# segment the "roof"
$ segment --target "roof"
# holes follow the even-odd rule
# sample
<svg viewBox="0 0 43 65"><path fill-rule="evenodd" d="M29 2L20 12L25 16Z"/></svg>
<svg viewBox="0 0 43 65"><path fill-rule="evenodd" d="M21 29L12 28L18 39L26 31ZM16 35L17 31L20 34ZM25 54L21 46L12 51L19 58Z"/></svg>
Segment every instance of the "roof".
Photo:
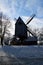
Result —
<svg viewBox="0 0 43 65"><path fill-rule="evenodd" d="M29 36L25 41L37 41L37 38Z"/></svg>
<svg viewBox="0 0 43 65"><path fill-rule="evenodd" d="M15 24L18 22L24 24L26 26L24 22L21 18L22 17L19 17L16 22Z"/></svg>

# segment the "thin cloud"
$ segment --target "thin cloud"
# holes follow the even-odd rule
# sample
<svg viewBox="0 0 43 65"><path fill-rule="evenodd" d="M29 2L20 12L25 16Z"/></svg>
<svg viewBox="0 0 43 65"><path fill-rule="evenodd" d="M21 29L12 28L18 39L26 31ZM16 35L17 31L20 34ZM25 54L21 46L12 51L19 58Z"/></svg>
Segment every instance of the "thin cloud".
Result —
<svg viewBox="0 0 43 65"><path fill-rule="evenodd" d="M33 28L31 29L39 28L43 28L43 19L35 18L27 25ZM23 16L22 17L23 21L26 23L28 22L26 21L30 19L30 17L24 16Z"/></svg>
<svg viewBox="0 0 43 65"><path fill-rule="evenodd" d="M0 11L1 11L5 14L12 18L14 18L14 17L16 14L16 7L14 7L13 2L13 0L11 4L9 1L9 0L4 1L6 2L0 1ZM9 3L8 4L8 2L9 2Z"/></svg>
<svg viewBox="0 0 43 65"><path fill-rule="evenodd" d="M43 7L38 7L37 12L37 16L41 16L39 17L43 18Z"/></svg>
<svg viewBox="0 0 43 65"><path fill-rule="evenodd" d="M38 16L36 17L43 18L43 0L20 0L22 1L18 0L0 0L0 10L4 12L6 14L12 18L22 16L26 15L24 16L29 16L34 13Z"/></svg>

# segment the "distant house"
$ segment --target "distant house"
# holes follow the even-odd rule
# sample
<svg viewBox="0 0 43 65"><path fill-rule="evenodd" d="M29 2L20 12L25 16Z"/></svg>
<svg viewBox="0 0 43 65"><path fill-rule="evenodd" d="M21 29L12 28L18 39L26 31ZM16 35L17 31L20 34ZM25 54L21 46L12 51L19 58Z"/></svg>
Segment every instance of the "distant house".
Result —
<svg viewBox="0 0 43 65"><path fill-rule="evenodd" d="M15 36L23 39L23 38L27 38L27 27L21 18L19 17L16 22L15 25Z"/></svg>

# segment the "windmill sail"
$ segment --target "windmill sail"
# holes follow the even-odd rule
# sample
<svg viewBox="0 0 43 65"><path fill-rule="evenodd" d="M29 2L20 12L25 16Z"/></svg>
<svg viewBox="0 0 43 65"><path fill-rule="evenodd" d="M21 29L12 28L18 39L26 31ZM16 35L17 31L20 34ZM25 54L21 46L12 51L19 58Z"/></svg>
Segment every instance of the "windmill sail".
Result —
<svg viewBox="0 0 43 65"><path fill-rule="evenodd" d="M30 22L35 16L35 15L34 13L30 20L28 20L28 23L27 21L26 25L30 23Z"/></svg>
<svg viewBox="0 0 43 65"><path fill-rule="evenodd" d="M33 35L35 37L37 37L35 33L29 28L26 30Z"/></svg>

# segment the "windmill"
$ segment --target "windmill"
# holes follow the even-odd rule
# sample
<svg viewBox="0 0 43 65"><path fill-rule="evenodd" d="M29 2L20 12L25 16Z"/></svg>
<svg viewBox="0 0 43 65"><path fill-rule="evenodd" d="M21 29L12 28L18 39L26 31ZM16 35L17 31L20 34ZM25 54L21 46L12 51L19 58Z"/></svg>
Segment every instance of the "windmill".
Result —
<svg viewBox="0 0 43 65"><path fill-rule="evenodd" d="M28 39L29 38L29 41L28 41L29 44L29 41L31 42L31 41L34 41L37 42L37 37L36 34L32 30L30 30L30 28L27 26L32 20L35 17L35 14L32 15L32 17L30 18L30 20L28 20L28 22L25 24L21 18L21 17L18 18L15 24L15 34L13 40L15 40L17 43L18 44L18 42L21 42L21 43L19 43L19 44L22 44L24 42L24 39L26 41L26 39ZM28 37L28 35L27 35L27 30L29 33L32 34L33 37L30 36L30 37ZM33 39L35 39L33 40ZM32 40L31 39L32 39ZM31 41L30 40L31 40Z"/></svg>

